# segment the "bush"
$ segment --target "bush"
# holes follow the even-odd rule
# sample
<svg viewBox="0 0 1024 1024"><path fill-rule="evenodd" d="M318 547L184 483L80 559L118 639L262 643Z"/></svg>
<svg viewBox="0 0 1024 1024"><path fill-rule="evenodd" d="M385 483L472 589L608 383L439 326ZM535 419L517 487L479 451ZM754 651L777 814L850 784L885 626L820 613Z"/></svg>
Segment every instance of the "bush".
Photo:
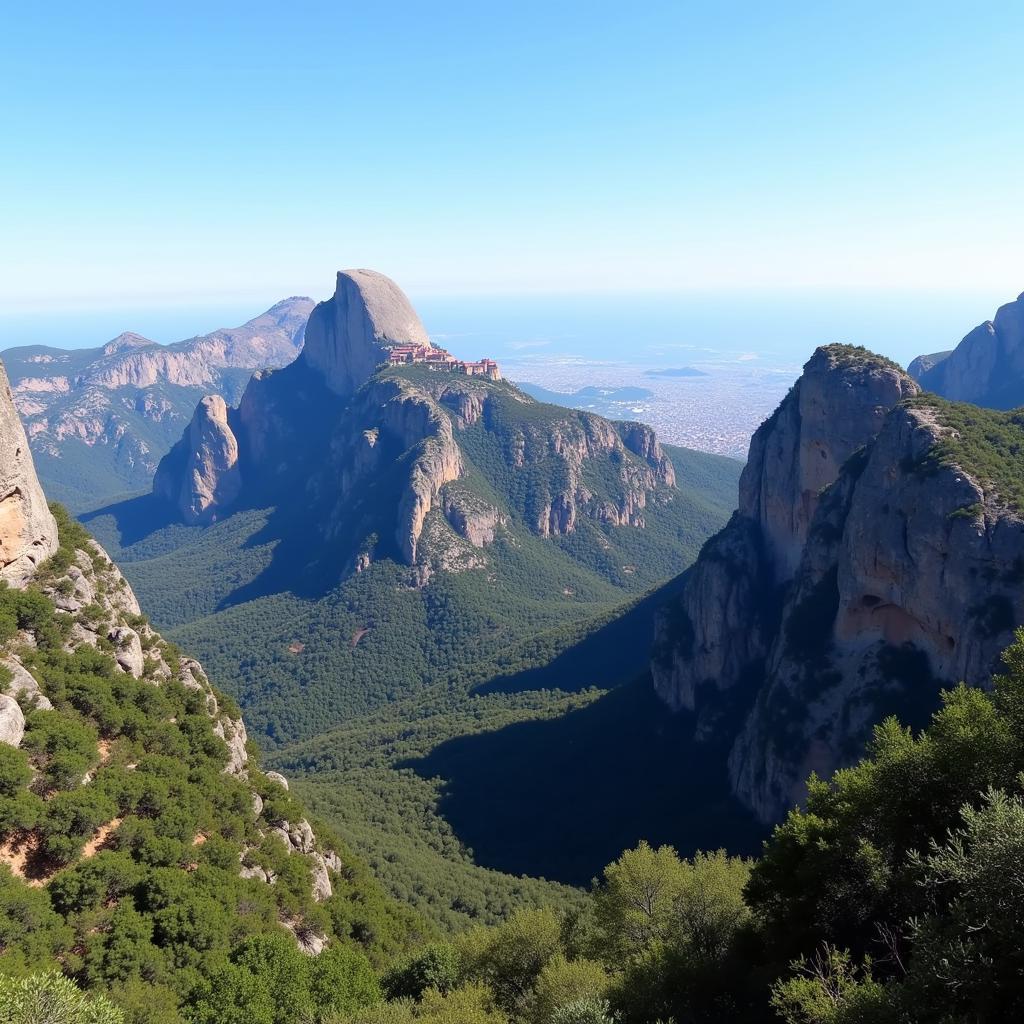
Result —
<svg viewBox="0 0 1024 1024"><path fill-rule="evenodd" d="M68 979L57 973L36 974L22 980L0 977L0 1024L124 1024L124 1014L103 996L86 996Z"/></svg>
<svg viewBox="0 0 1024 1024"><path fill-rule="evenodd" d="M444 994L455 988L458 982L460 965L457 952L450 944L436 944L425 948L394 967L383 976L382 986L387 999L411 998L418 1000L426 989L434 989Z"/></svg>

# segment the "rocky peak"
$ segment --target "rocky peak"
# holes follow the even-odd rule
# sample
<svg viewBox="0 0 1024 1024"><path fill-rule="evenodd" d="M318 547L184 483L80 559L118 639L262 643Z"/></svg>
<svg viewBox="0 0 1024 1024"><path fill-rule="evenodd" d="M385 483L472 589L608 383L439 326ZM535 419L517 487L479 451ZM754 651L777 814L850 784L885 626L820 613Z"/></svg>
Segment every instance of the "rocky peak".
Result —
<svg viewBox="0 0 1024 1024"><path fill-rule="evenodd" d="M875 438L888 411L899 401L918 392L918 385L897 365L864 350L841 344L817 348L793 389L773 415L754 433L739 489L739 513L758 524L777 583L793 577L821 491L835 480L843 463L858 449Z"/></svg>
<svg viewBox="0 0 1024 1024"><path fill-rule="evenodd" d="M387 359L388 349L398 343L431 347L428 334L405 294L393 280L375 271L357 269L338 272L336 290L332 298L316 306L307 323L305 346L302 358L307 364L321 374L329 389L338 395L349 395L370 378L379 364Z"/></svg>
<svg viewBox="0 0 1024 1024"><path fill-rule="evenodd" d="M132 332L124 332L103 346L102 351L103 356L113 356L129 350L154 346L158 343Z"/></svg>
<svg viewBox="0 0 1024 1024"><path fill-rule="evenodd" d="M981 324L965 336L953 351L943 358L932 356L919 357L911 364L923 388L954 401L964 401L1000 409L1012 408L1024 403L1024 293L1014 301L1000 307L994 318Z"/></svg>
<svg viewBox="0 0 1024 1024"><path fill-rule="evenodd" d="M154 493L174 503L187 523L193 524L208 521L218 510L232 505L242 488L238 465L239 451L237 441L229 423L226 403L220 395L210 395L201 400L183 437L161 461L154 479Z"/></svg>
<svg viewBox="0 0 1024 1024"><path fill-rule="evenodd" d="M907 703L924 708L950 683L985 684L1024 613L1024 524L1006 481L1020 478L1015 460L1024 432L1012 414L990 413L923 395L897 367L862 352L819 350L787 399L755 435L741 488L741 505L728 526L706 545L675 602L660 618L653 668L656 690L671 707L693 711L698 737L716 727L726 710L746 716L732 741L727 768L734 793L764 821L772 821L801 796L810 771L824 775L857 757L873 723Z"/></svg>
<svg viewBox="0 0 1024 1024"><path fill-rule="evenodd" d="M0 363L0 578L17 586L30 576L36 566L52 554L58 546L57 528L37 478L26 435L17 411L5 369Z"/></svg>

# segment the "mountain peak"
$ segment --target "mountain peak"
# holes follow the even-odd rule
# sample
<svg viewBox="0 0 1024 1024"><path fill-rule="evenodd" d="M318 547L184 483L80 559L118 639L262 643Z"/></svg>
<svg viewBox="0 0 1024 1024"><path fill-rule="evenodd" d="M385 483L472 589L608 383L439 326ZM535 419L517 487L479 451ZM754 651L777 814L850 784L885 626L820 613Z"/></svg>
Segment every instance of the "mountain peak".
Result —
<svg viewBox="0 0 1024 1024"><path fill-rule="evenodd" d="M351 269L338 272L336 290L333 297L317 305L310 316L305 335L304 361L323 378L329 389L339 395L351 394L372 375L379 364L387 359L389 349L396 345L406 344L432 348L428 333L406 295L396 283L385 275L368 269Z"/></svg>
<svg viewBox="0 0 1024 1024"><path fill-rule="evenodd" d="M104 356L111 356L132 349L154 346L158 343L133 332L123 332L104 345L102 351Z"/></svg>
<svg viewBox="0 0 1024 1024"><path fill-rule="evenodd" d="M954 350L943 356L920 356L911 363L912 370L918 377L923 388L953 401L963 401L998 409L1013 409L1024 402L1024 386L1020 383L1024 377L1024 292L1018 298L999 307L994 317L978 325L961 340Z"/></svg>

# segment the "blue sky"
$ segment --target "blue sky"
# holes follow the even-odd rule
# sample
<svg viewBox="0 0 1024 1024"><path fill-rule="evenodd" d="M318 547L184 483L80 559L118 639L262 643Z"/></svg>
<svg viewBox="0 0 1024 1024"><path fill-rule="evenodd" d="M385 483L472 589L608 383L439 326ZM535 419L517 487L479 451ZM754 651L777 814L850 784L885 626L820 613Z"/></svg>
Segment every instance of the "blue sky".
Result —
<svg viewBox="0 0 1024 1024"><path fill-rule="evenodd" d="M372 266L390 273L413 295L740 290L960 291L1007 299L1024 289L1024 88L1024 5L1017 3L443 3L134 3L20 5L7 11L0 46L0 313L12 315L163 306L264 305L293 292L325 297L340 266Z"/></svg>

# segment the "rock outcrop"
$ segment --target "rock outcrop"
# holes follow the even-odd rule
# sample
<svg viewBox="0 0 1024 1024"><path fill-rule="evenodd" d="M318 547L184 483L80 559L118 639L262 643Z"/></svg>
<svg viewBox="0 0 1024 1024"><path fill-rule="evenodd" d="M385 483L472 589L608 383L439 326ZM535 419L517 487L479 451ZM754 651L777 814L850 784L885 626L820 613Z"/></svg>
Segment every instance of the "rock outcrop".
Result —
<svg viewBox="0 0 1024 1024"><path fill-rule="evenodd" d="M953 350L948 350L940 352L922 355L915 358L908 365L907 372L914 379L920 383L925 374L951 355Z"/></svg>
<svg viewBox="0 0 1024 1024"><path fill-rule="evenodd" d="M221 510L231 506L241 491L238 443L229 423L226 403L220 395L206 396L198 405L185 435L161 461L154 478L153 489L155 494L175 504L185 522L191 524L207 522Z"/></svg>
<svg viewBox="0 0 1024 1024"><path fill-rule="evenodd" d="M387 359L389 348L397 344L409 344L430 347L430 339L418 316L405 295L393 280L375 271L357 269L338 272L335 296L315 307L307 325L303 360L320 374L331 391L342 396L352 393L373 374L380 363Z"/></svg>
<svg viewBox="0 0 1024 1024"><path fill-rule="evenodd" d="M777 590L792 581L799 565L810 526L821 495L856 450L874 440L888 411L903 398L918 393L917 385L894 364L840 345L817 349L791 392L751 439L749 458L740 478L739 508L726 528L705 546L675 607L665 613L658 631L652 669L657 692L672 708L694 710L699 687L723 690L737 685L750 667L767 655L778 601Z"/></svg>
<svg viewBox="0 0 1024 1024"><path fill-rule="evenodd" d="M889 362L843 347L818 350L790 395L755 435L741 482L739 509L726 529L708 543L687 577L681 595L660 619L653 666L656 690L672 708L694 712L697 735L706 735L726 705L747 709L728 758L732 791L763 821L772 821L800 797L809 771L825 774L857 757L871 725L892 710L928 709L942 686L962 680L979 685L987 682L1016 625L1024 622L1024 523L1016 507L970 458L969 417L956 418L955 408L916 393L916 385ZM1006 427L1024 444L1024 430L1008 416Z"/></svg>
<svg viewBox="0 0 1024 1024"><path fill-rule="evenodd" d="M984 322L964 337L951 353L918 357L911 365L911 371L924 389L954 401L963 401L998 409L1009 409L1024 404L1024 293L1014 301L1001 306L992 320Z"/></svg>
<svg viewBox="0 0 1024 1024"><path fill-rule="evenodd" d="M6 372L0 365L0 579L16 585L25 581L39 564L55 551L58 543L57 527L37 478L26 435L15 407Z"/></svg>

